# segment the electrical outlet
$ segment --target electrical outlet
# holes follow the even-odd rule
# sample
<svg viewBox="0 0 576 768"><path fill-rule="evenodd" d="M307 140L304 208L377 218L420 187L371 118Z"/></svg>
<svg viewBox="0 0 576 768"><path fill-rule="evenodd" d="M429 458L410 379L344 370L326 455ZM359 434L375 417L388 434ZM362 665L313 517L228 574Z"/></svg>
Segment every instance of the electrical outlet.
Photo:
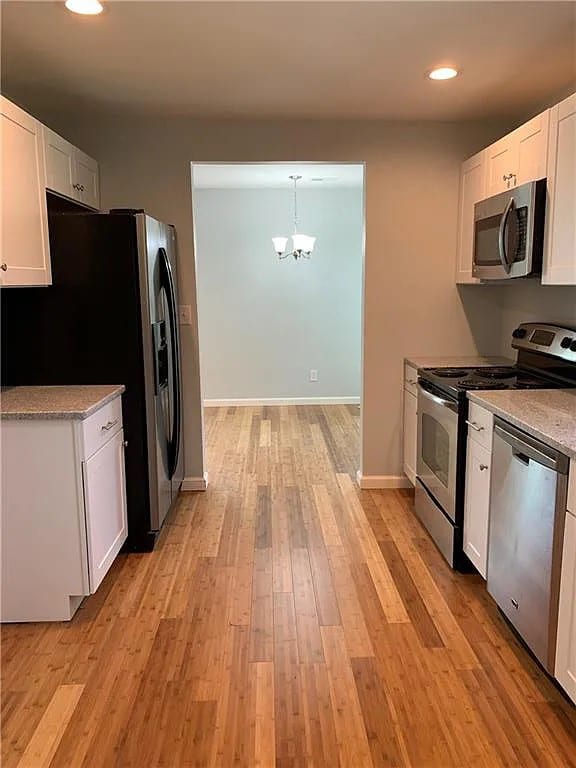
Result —
<svg viewBox="0 0 576 768"><path fill-rule="evenodd" d="M310 382L317 382L318 380L318 370L316 369L310 369L310 376L309 378Z"/></svg>
<svg viewBox="0 0 576 768"><path fill-rule="evenodd" d="M191 305L179 305L179 321L181 325L192 325Z"/></svg>

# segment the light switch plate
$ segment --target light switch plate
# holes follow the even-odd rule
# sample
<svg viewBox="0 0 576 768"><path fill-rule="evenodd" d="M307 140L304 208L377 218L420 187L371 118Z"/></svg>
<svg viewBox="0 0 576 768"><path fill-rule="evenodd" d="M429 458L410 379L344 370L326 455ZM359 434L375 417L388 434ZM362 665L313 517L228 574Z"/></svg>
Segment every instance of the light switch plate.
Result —
<svg viewBox="0 0 576 768"><path fill-rule="evenodd" d="M179 305L179 321L181 325L192 325L191 305Z"/></svg>

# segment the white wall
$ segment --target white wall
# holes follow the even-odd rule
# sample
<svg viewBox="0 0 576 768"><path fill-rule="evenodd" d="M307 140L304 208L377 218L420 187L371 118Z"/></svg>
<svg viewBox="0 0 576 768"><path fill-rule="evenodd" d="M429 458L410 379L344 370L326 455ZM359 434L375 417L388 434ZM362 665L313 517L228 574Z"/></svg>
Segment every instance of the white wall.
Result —
<svg viewBox="0 0 576 768"><path fill-rule="evenodd" d="M318 237L312 259L278 259L273 250L271 237L292 232L292 193L290 189L197 189L193 190L202 391L205 401L226 399L359 398L361 377L362 189L300 189L297 195L301 231ZM309 382L310 369L318 369L318 382Z"/></svg>

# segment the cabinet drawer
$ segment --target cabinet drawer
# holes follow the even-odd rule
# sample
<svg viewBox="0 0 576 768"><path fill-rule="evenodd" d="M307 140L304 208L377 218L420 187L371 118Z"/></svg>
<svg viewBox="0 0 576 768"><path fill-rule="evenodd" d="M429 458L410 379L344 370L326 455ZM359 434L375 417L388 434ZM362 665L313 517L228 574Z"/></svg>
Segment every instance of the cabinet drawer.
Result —
<svg viewBox="0 0 576 768"><path fill-rule="evenodd" d="M415 395L417 395L417 381L418 377L416 368L406 362L404 365L404 385L405 389Z"/></svg>
<svg viewBox="0 0 576 768"><path fill-rule="evenodd" d="M468 428L468 437L477 442L491 451L492 444L493 414L480 406L472 402L469 403Z"/></svg>
<svg viewBox="0 0 576 768"><path fill-rule="evenodd" d="M122 420L121 397L117 397L112 401L93 414L83 422L81 427L84 450L83 452L85 460L91 456L122 428Z"/></svg>

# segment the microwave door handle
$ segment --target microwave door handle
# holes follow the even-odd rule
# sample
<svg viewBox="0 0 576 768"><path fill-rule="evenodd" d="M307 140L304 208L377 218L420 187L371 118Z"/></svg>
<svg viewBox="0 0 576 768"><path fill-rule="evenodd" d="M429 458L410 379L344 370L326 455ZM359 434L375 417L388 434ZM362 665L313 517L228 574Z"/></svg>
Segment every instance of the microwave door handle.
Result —
<svg viewBox="0 0 576 768"><path fill-rule="evenodd" d="M499 255L502 266L506 273L509 274L511 270L511 266L507 259L505 236L508 219L514 205L514 198L511 197L505 209L500 222L498 238Z"/></svg>

